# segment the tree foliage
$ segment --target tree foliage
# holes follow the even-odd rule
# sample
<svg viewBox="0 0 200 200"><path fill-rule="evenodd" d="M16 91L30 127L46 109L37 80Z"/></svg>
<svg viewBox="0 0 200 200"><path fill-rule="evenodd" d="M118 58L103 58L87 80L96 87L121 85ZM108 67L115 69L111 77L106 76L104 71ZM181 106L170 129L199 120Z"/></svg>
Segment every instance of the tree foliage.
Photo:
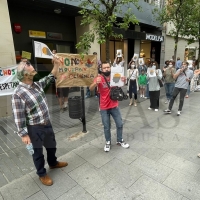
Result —
<svg viewBox="0 0 200 200"><path fill-rule="evenodd" d="M179 37L186 37L188 34L189 26L191 25L190 20L191 16L194 14L192 10L196 9L196 1L198 0L168 0L165 7L161 10L154 10L155 15L158 21L160 21L161 24L165 24L168 23L172 25L172 27L169 33L174 39L175 43L174 50L174 57L176 60L177 44L178 46Z"/></svg>
<svg viewBox="0 0 200 200"><path fill-rule="evenodd" d="M82 16L81 25L85 26L86 25L92 24L92 28L81 36L78 44L77 42L76 48L84 50L86 53L90 49L91 45L94 41L96 39L99 44L106 43L106 59L109 59L109 38L114 37L112 38L117 38L121 39L124 37L120 34L116 34L113 30L113 25L124 29L128 29L130 24L137 24L138 22L132 10L130 5L133 4L135 5L137 9L141 9L137 3L137 0L80 0L80 6L81 10L79 12ZM122 21L118 21L118 17L122 17ZM125 12L123 12L123 7L127 8Z"/></svg>

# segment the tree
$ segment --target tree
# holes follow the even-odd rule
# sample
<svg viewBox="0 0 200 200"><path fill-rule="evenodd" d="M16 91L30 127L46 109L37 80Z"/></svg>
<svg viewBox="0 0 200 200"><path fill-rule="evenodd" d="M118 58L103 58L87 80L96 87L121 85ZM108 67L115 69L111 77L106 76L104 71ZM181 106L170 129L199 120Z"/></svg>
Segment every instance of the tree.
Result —
<svg viewBox="0 0 200 200"><path fill-rule="evenodd" d="M106 60L109 60L110 57L109 52L109 41L110 37L122 39L124 37L120 34L116 34L113 30L113 25L124 29L128 29L130 24L138 24L138 21L135 16L131 8L131 4L135 5L138 10L141 7L137 4L138 0L80 0L81 2L80 6L81 10L79 12L82 16L81 25L86 25L93 24L92 30L84 33L80 38L80 42L76 46L77 49L81 49L87 52L91 46L90 45L94 42L95 36L98 43L101 44L106 43ZM125 6L127 8L125 12L122 11ZM118 19L121 15L122 21L119 21Z"/></svg>
<svg viewBox="0 0 200 200"><path fill-rule="evenodd" d="M184 28L186 36L188 37L188 44L194 43L197 40L199 44L198 50L198 54L197 65L199 69L200 67L199 65L200 61L200 2L198 1L197 0L195 8L192 10L192 14L189 15L188 24L185 24Z"/></svg>
<svg viewBox="0 0 200 200"><path fill-rule="evenodd" d="M170 23L172 26L172 28L169 33L174 39L175 43L174 50L174 59L176 60L177 49L179 38L179 37L183 37L183 38L187 35L185 32L185 28L189 23L190 15L188 14L194 14L191 11L195 9L196 4L195 1L197 0L168 0L165 7L161 10L154 10L154 14L155 14L157 20L162 24Z"/></svg>

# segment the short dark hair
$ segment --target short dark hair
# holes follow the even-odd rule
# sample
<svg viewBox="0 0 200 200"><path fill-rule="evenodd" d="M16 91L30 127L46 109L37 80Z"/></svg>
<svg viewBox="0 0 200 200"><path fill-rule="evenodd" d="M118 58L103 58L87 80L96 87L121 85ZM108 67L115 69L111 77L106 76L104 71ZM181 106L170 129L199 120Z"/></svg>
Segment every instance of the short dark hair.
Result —
<svg viewBox="0 0 200 200"><path fill-rule="evenodd" d="M103 61L101 64L101 68L103 65L104 64L109 64L111 66L109 61Z"/></svg>
<svg viewBox="0 0 200 200"><path fill-rule="evenodd" d="M97 55L97 52L93 52L93 55Z"/></svg>

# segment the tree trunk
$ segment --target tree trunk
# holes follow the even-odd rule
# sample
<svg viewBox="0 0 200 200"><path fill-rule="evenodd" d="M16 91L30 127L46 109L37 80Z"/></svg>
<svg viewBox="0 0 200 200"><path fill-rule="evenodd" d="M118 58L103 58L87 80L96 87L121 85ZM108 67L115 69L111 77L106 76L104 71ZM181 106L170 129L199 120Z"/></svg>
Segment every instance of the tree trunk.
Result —
<svg viewBox="0 0 200 200"><path fill-rule="evenodd" d="M175 43L174 52L174 61L176 61L177 51L178 41L179 39L177 35L174 39Z"/></svg>
<svg viewBox="0 0 200 200"><path fill-rule="evenodd" d="M109 38L107 38L106 41L106 61L109 61L110 57L109 46Z"/></svg>
<svg viewBox="0 0 200 200"><path fill-rule="evenodd" d="M199 46L198 57L197 64L197 68L200 69L200 37L198 41L199 41ZM199 29L200 29L200 28L199 27Z"/></svg>

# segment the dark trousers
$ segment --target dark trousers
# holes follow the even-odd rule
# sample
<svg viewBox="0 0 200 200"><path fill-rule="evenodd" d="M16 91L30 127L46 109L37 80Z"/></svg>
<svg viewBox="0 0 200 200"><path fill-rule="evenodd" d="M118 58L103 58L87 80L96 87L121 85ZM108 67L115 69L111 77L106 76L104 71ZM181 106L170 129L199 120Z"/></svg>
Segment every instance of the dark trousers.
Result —
<svg viewBox="0 0 200 200"><path fill-rule="evenodd" d="M156 91L149 91L150 103L150 108L154 109L158 109L159 108L159 104L160 90Z"/></svg>
<svg viewBox="0 0 200 200"><path fill-rule="evenodd" d="M134 99L137 100L137 85L136 80L130 80L129 85L129 96L131 100L132 98L132 93L134 93Z"/></svg>
<svg viewBox="0 0 200 200"><path fill-rule="evenodd" d="M55 166L57 163L57 157L55 156L56 152L56 144L55 135L53 130L51 124L47 125L36 125L28 126L28 134L31 140L34 150L34 154L32 155L34 164L36 168L38 176L40 176L41 177L46 175L46 169L44 168L45 162L43 152L43 145L46 149L47 153L47 162L49 166Z"/></svg>
<svg viewBox="0 0 200 200"><path fill-rule="evenodd" d="M169 106L169 108L167 109L171 110L173 106L174 102L174 101L179 93L180 93L180 97L179 106L178 110L181 111L182 111L182 107L183 107L184 100L187 90L188 89L179 88L175 87L173 91L172 98L170 101Z"/></svg>

